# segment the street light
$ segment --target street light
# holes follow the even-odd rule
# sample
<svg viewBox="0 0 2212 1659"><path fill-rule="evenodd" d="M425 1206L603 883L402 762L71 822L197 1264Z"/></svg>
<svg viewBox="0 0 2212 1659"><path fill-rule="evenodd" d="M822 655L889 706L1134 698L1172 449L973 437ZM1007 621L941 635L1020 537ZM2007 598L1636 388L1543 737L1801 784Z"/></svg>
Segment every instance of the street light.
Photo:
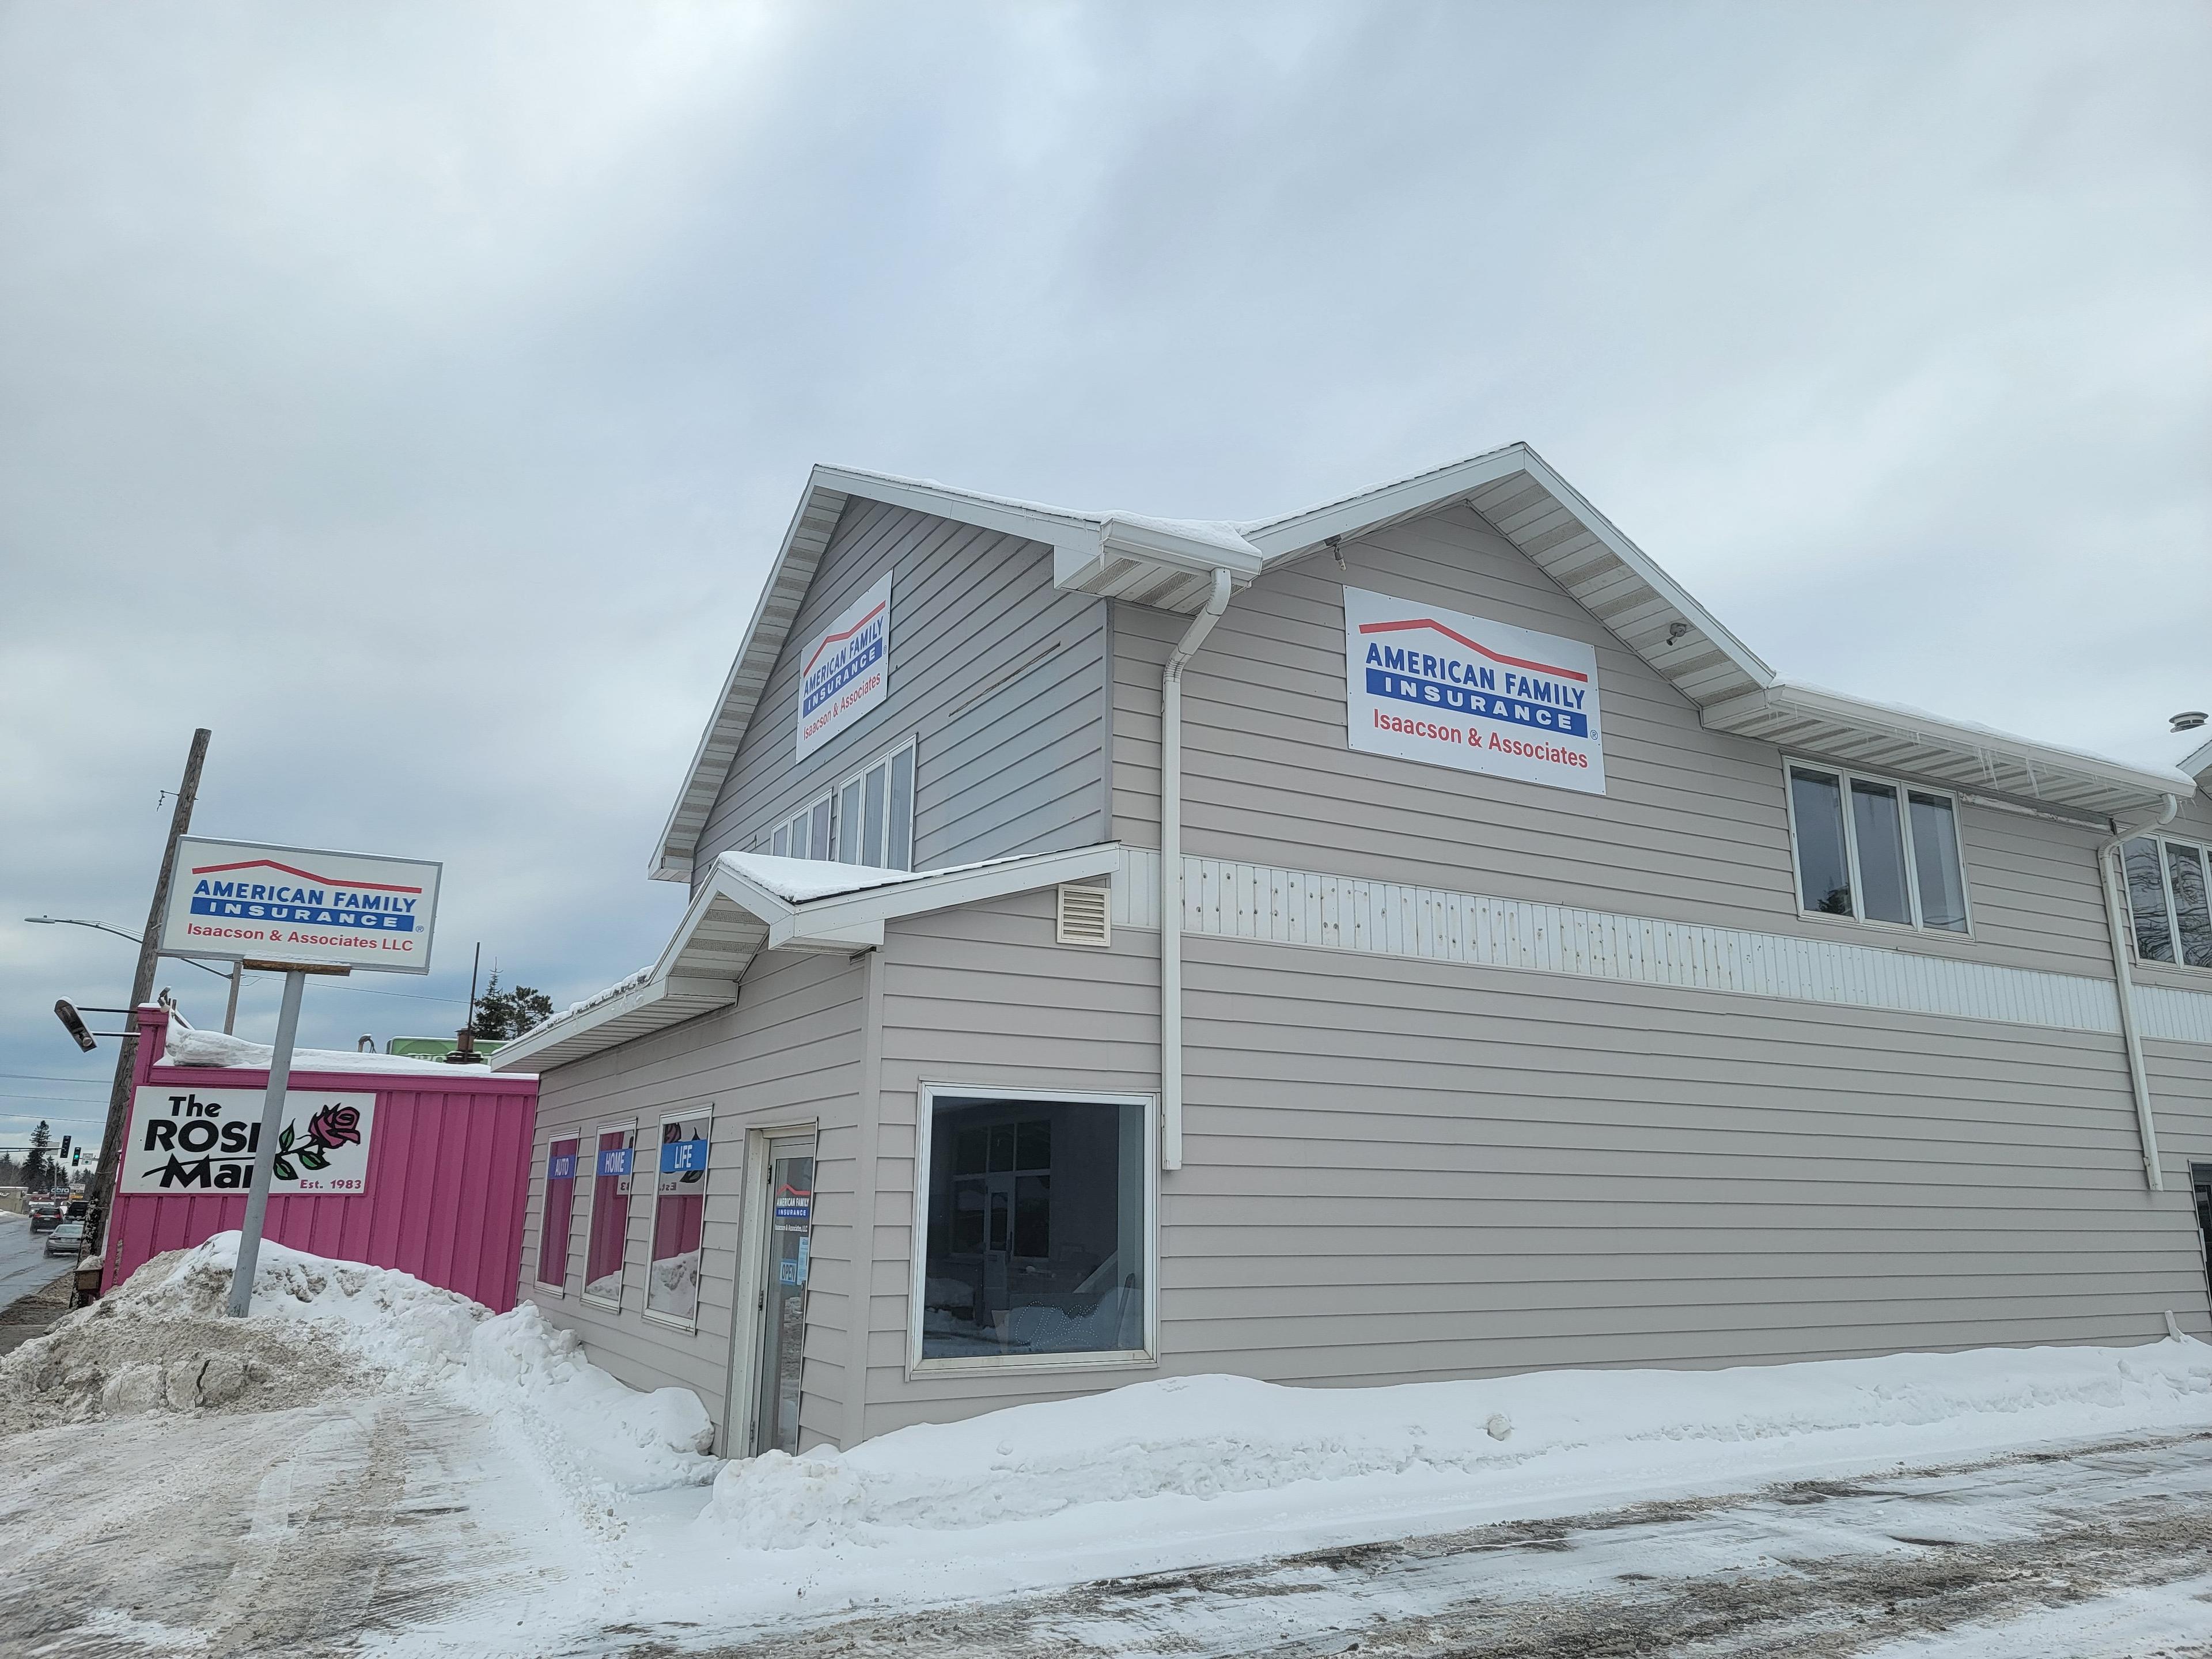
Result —
<svg viewBox="0 0 2212 1659"><path fill-rule="evenodd" d="M233 1034L240 992L242 981L243 962L235 963L228 974L190 957L173 957L229 981L230 991L223 1029L226 1035ZM81 926L107 933L137 945L143 944L142 938L95 920L65 918L41 915L24 917L26 922L39 925L68 925Z"/></svg>

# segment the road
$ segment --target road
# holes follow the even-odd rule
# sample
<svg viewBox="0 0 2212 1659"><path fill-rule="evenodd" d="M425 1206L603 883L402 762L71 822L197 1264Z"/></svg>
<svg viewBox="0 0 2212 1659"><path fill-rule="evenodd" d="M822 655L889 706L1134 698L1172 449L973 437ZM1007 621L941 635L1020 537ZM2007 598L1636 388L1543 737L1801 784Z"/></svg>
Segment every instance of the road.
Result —
<svg viewBox="0 0 2212 1659"><path fill-rule="evenodd" d="M1004 1659L1267 1655L1278 1659L1614 1659L1682 1653L1830 1659L2212 1659L2212 1433L2079 1445L1863 1480L1814 1481L1109 1583L1038 1595L733 1630L702 1625L679 1595L656 1620L615 1623L592 1583L595 1566L617 1572L631 1545L563 1519L547 1491L501 1461L481 1418L432 1400L387 1397L327 1401L253 1417L153 1418L32 1433L7 1443L72 1499L55 1508L19 1486L0 1490L0 1536L15 1540L17 1572L42 1587L0 1632L0 1655L75 1659L155 1659L184 1652L298 1656L687 1655L704 1659L847 1659L988 1654ZM240 1458L241 1433L263 1450Z"/></svg>
<svg viewBox="0 0 2212 1659"><path fill-rule="evenodd" d="M1639 1504L1619 1510L1316 1553L1257 1564L1093 1584L1036 1597L780 1630L710 1650L716 1659L844 1659L988 1653L1004 1659L1267 1655L1275 1659L1613 1659L1676 1653L1831 1659L1873 1655L2022 1659L2203 1659L2212 1655L2212 1434L2039 1453L1872 1480L1794 1483L1734 1498ZM574 1653L620 1650L580 1642Z"/></svg>
<svg viewBox="0 0 2212 1659"><path fill-rule="evenodd" d="M46 1233L31 1234L26 1216L0 1211L0 1309L23 1295L42 1287L69 1265L62 1258L46 1256Z"/></svg>

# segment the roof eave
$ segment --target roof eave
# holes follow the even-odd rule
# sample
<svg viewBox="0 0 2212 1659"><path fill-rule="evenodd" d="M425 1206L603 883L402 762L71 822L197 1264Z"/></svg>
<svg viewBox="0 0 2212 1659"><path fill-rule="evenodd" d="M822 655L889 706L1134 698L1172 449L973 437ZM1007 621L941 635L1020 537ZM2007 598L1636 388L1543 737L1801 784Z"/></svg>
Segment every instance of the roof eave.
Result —
<svg viewBox="0 0 2212 1659"><path fill-rule="evenodd" d="M643 982L605 1001L544 1023L501 1049L493 1060L494 1070L513 1070L527 1061L542 1072L731 1005L752 961L769 950L848 953L881 945L888 921L1110 873L1121 866L1121 844L1109 842L1060 852L1023 855L796 903L718 859Z"/></svg>
<svg viewBox="0 0 2212 1659"><path fill-rule="evenodd" d="M1714 703L1700 713L1705 726L1844 765L1899 773L1942 785L2110 817L2157 805L2167 796L2194 793L2190 780L2162 769L2139 768L1818 689L1781 684Z"/></svg>

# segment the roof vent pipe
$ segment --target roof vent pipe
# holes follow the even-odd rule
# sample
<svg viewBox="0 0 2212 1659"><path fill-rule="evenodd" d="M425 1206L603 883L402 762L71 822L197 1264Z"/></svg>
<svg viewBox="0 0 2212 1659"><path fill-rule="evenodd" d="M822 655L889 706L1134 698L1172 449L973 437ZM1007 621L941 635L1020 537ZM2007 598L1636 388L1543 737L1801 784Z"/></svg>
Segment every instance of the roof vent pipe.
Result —
<svg viewBox="0 0 2212 1659"><path fill-rule="evenodd" d="M2170 717L2171 732L2180 733L2198 729L2207 725L2208 716L2205 711L2184 711Z"/></svg>
<svg viewBox="0 0 2212 1659"><path fill-rule="evenodd" d="M1209 598L1171 653L1164 669L1160 836L1161 1139L1163 1170L1180 1170L1182 1163L1182 933L1183 916L1182 862L1181 843L1182 780L1182 679L1184 670L1226 610L1231 592L1231 572L1217 567Z"/></svg>

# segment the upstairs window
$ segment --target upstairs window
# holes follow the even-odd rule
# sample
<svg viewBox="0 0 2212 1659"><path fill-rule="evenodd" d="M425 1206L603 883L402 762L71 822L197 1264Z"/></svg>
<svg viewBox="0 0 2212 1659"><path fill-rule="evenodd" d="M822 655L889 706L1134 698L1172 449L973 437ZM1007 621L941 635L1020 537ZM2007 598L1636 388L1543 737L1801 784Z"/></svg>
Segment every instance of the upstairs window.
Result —
<svg viewBox="0 0 2212 1659"><path fill-rule="evenodd" d="M2137 956L2143 962L2212 969L2212 851L2190 843L2147 836L2129 841L2122 850Z"/></svg>
<svg viewBox="0 0 2212 1659"><path fill-rule="evenodd" d="M1967 932L1967 910L1954 797L1945 793L1825 766L1794 762L1788 765L1789 803L1801 907L1805 913L1958 933Z"/></svg>
<svg viewBox="0 0 2212 1659"><path fill-rule="evenodd" d="M911 870L916 750L912 741L880 757L769 830L757 849L775 856L829 860L899 870Z"/></svg>

